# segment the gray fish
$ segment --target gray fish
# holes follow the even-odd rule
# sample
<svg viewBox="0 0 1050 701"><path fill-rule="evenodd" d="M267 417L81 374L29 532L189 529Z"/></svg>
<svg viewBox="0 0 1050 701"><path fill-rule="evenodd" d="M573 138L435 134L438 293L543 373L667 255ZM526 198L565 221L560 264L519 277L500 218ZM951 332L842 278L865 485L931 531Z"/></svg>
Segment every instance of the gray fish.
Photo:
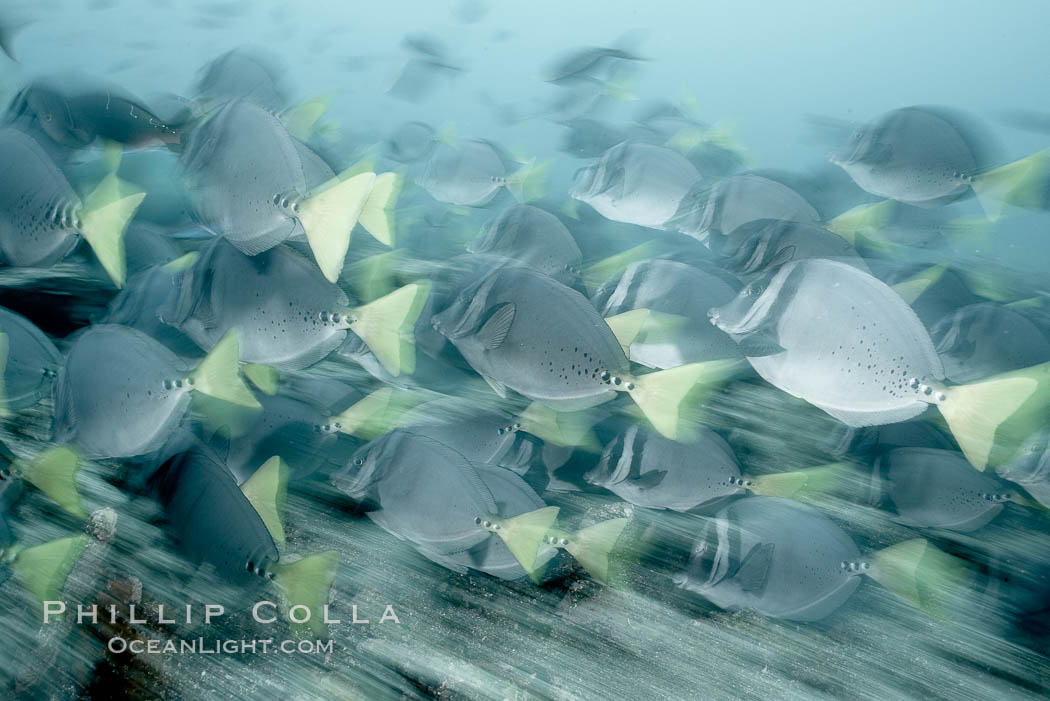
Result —
<svg viewBox="0 0 1050 701"><path fill-rule="evenodd" d="M483 253L512 259L529 268L545 274L565 284L571 284L576 278L582 259L582 254L571 233L557 217L542 209L529 205L516 205L505 209L484 225L473 242L468 245L467 250L472 253Z"/></svg>
<svg viewBox="0 0 1050 701"><path fill-rule="evenodd" d="M273 114L247 101L239 100L227 103L206 121L187 135L181 161L187 183L187 193L201 223L218 235L222 235L248 255L260 253L295 235L304 236L304 230L293 209L282 205L281 197L300 196L334 176L333 171L309 172L293 137ZM256 177L242 180L239 175L247 172L256 173Z"/></svg>
<svg viewBox="0 0 1050 701"><path fill-rule="evenodd" d="M689 363L741 357L736 345L724 332L707 322L707 310L729 303L738 294L739 286L729 275L690 266L676 261L657 259L632 263L615 284L604 286L592 301L604 318L608 318L638 309L645 309L676 317L679 323L669 322L661 324L658 318L647 321L629 345L629 360L649 367L665 369Z"/></svg>
<svg viewBox="0 0 1050 701"><path fill-rule="evenodd" d="M247 100L236 100L223 105L187 134L180 162L189 200L201 224L248 255L257 255L288 239L305 237L325 277L334 283L341 272L353 228L359 220L368 232L390 244L392 226L386 211L399 188L393 174L356 173L337 178L319 156L293 137L276 116Z"/></svg>
<svg viewBox="0 0 1050 701"><path fill-rule="evenodd" d="M628 370L628 363L614 335L595 310L582 295L536 272L512 267L497 269L463 292L449 308L433 317L433 326L455 345L475 370L502 392L508 387L530 398L572 405L566 408L585 408L611 399L616 394L602 378L611 374L624 375Z"/></svg>
<svg viewBox="0 0 1050 701"><path fill-rule="evenodd" d="M923 412L934 398L925 394L918 384L943 380L943 370L928 333L906 303L893 290L875 278L845 263L809 258L784 264L761 293L749 286L732 304L711 311L711 321L735 339L755 370L770 383L791 395L805 399L850 426L878 425L906 420Z"/></svg>
<svg viewBox="0 0 1050 701"><path fill-rule="evenodd" d="M860 584L859 570L849 565L859 563L860 553L851 538L834 522L811 507L777 497L750 497L732 502L707 522L697 540L687 570L676 577L676 583L682 588L699 594L721 608L731 610L751 609L768 616L800 621L815 621L826 617L844 604Z"/></svg>
<svg viewBox="0 0 1050 701"><path fill-rule="evenodd" d="M954 382L971 382L989 376L1036 365L1050 360L1050 345L1041 330L1024 316L992 301L961 307L931 327L930 332L944 365L946 377Z"/></svg>
<svg viewBox="0 0 1050 701"><path fill-rule="evenodd" d="M437 134L433 128L422 122L409 122L398 127L386 140L386 152L389 157L399 162L412 162L427 157L433 150L438 142Z"/></svg>
<svg viewBox="0 0 1050 701"><path fill-rule="evenodd" d="M236 334L228 335L194 370L161 344L139 331L126 327L106 324L92 326L76 335L54 385L54 438L59 443L74 442L85 457L129 457L151 453L164 445L181 421L189 405L190 393L195 391L242 406L258 407L258 403L238 375Z"/></svg>
<svg viewBox="0 0 1050 701"><path fill-rule="evenodd" d="M462 573L473 570L485 573L505 580L523 579L528 574L501 539L491 537L475 546L460 553L435 553L420 548L421 554L446 568ZM502 512L510 514L527 514L543 508L545 503L528 484L511 471L497 468L479 468L478 473L485 486L498 501Z"/></svg>
<svg viewBox="0 0 1050 701"><path fill-rule="evenodd" d="M687 511L739 493L740 472L731 448L713 431L702 428L694 441L678 442L632 425L613 439L605 448L597 466L583 476L588 483L608 489L626 501L642 507Z"/></svg>
<svg viewBox="0 0 1050 701"><path fill-rule="evenodd" d="M0 308L0 351L2 383L0 390L0 413L13 410L19 410L31 406L50 393L52 382L61 364L61 355L50 339L27 319L4 308Z"/></svg>
<svg viewBox="0 0 1050 701"><path fill-rule="evenodd" d="M7 119L28 125L45 134L57 144L68 149L83 149L99 139L116 142L134 147L152 144L173 143L178 141L178 125L170 124L154 113L139 99L112 85L103 85L93 88L81 81L73 82L66 78L35 81L20 91L7 110Z"/></svg>
<svg viewBox="0 0 1050 701"><path fill-rule="evenodd" d="M264 521L219 460L205 450L193 450L177 456L168 462L157 480L157 493L179 544L185 553L197 562L207 562L213 565L221 576L239 584L258 583L257 573L267 572L279 560L279 551Z"/></svg>
<svg viewBox="0 0 1050 701"><path fill-rule="evenodd" d="M32 138L13 128L2 128L0 134L0 261L15 266L48 267L67 255L82 237L88 241L100 262L116 285L122 286L125 275L123 236L128 223L145 195L125 192L115 177L108 177L84 200L77 196L63 174L45 152Z"/></svg>
<svg viewBox="0 0 1050 701"><path fill-rule="evenodd" d="M198 96L215 104L237 99L246 99L276 114L288 104L287 92L280 78L281 69L274 58L239 47L214 59L203 69L197 84Z"/></svg>
<svg viewBox="0 0 1050 701"><path fill-rule="evenodd" d="M523 178L529 173L518 171L512 174L508 159L487 140L465 140L457 147L439 146L428 161L424 172L417 181L434 199L450 204L479 207L487 205L505 186L516 190L524 185Z"/></svg>
<svg viewBox="0 0 1050 701"><path fill-rule="evenodd" d="M704 182L684 198L673 222L668 223L668 228L690 236L716 249L720 240L731 235L737 228L751 221L768 219L820 225L821 217L815 208L793 189L777 181L754 174L744 174L724 178L708 187Z"/></svg>
<svg viewBox="0 0 1050 701"><path fill-rule="evenodd" d="M720 241L709 240L711 246L722 258L719 264L743 279L751 279L768 275L789 261L816 258L835 260L849 264L865 272L870 272L867 264L852 245L842 237L818 225L784 220L759 219L738 226L727 237L719 237Z"/></svg>
<svg viewBox="0 0 1050 701"><path fill-rule="evenodd" d="M924 326L900 295L879 280L851 266L835 261L812 259L785 264L761 293L750 287L730 305L711 311L711 321L737 340L755 371L771 384L814 405L848 425L856 427L894 423L920 415L930 403L937 407L967 458L979 469L1006 461L1028 434L1038 429L1037 418L1046 408L1047 398L1040 391L1050 367L1039 365L999 376L1000 380L945 387L942 363Z"/></svg>
<svg viewBox="0 0 1050 701"><path fill-rule="evenodd" d="M603 70L609 64L621 61L641 62L642 58L633 53L623 49L603 47L586 47L574 51L557 61L545 74L544 80L557 85L581 80L594 79L594 73Z"/></svg>
<svg viewBox="0 0 1050 701"><path fill-rule="evenodd" d="M703 381L707 384L723 379L732 361L697 363L639 376L630 375L630 364L612 330L583 295L539 273L518 266L497 269L464 291L449 308L431 318L435 328L453 343L470 365L503 397L508 389L560 411L585 409L612 399L620 391L626 391L660 432L673 439L677 434L680 403L696 383Z"/></svg>
<svg viewBox="0 0 1050 701"><path fill-rule="evenodd" d="M955 121L942 110L918 107L909 107L888 112L870 124L856 129L841 152L830 160L844 169L862 189L875 195L919 206L936 206L950 202L968 193L978 173L979 163L973 147Z"/></svg>
<svg viewBox="0 0 1050 701"><path fill-rule="evenodd" d="M327 281L314 266L288 246L278 246L256 256L247 256L221 239L215 239L183 276L179 300L171 318L164 320L193 339L205 351L213 347L231 328L239 330L241 360L298 370L322 360L346 340L348 331L354 330L375 353L386 369L395 376L414 369L414 344L408 330L413 326L426 298L427 286L420 284L406 286L369 304L350 309L348 298L339 287Z"/></svg>
<svg viewBox="0 0 1050 701"><path fill-rule="evenodd" d="M345 340L347 330L338 312L347 308L349 300L339 287L327 281L314 265L287 246L277 246L256 256L247 256L222 239L215 239L200 255L183 276L177 306L165 321L190 337L204 350L210 350L231 327L239 330L241 360L289 369L305 368L324 358Z"/></svg>
<svg viewBox="0 0 1050 701"><path fill-rule="evenodd" d="M330 551L313 554L290 562L282 561L281 549L285 544L285 531L280 510L285 497L286 467L276 455L268 460L239 488L226 467L203 447L196 446L167 460L155 484L156 491L180 548L190 559L211 564L223 579L242 586L250 586L272 581L286 608L302 607L309 609L308 625L314 635L325 634L322 608L327 601L339 561L338 552Z"/></svg>
<svg viewBox="0 0 1050 701"><path fill-rule="evenodd" d="M522 476L528 472L539 451L538 441L531 439L522 430L520 420L502 411L473 409L469 410L459 402L444 400L435 400L421 405L400 420L401 425L415 434L431 438L452 448L475 464L500 466Z"/></svg>
<svg viewBox="0 0 1050 701"><path fill-rule="evenodd" d="M531 490L516 474L502 468L476 465L455 450L431 438L397 429L363 446L344 470L333 476L333 485L353 498L367 500L378 506L378 510L369 512L369 517L388 532L411 542L428 557L444 560L466 552L490 554L497 559L498 571L505 571L506 558L494 544L483 547L489 540L498 540L499 536L482 524L522 514L544 505L534 493L523 503L522 494L528 496ZM524 575L524 570L511 568L514 579ZM472 568L487 571L484 560ZM534 535L537 550L541 533ZM490 471L499 476L482 477Z"/></svg>
<svg viewBox="0 0 1050 701"><path fill-rule="evenodd" d="M876 461L872 476L872 503L881 504L895 513L898 521L907 525L931 528L942 528L962 532L974 531L984 526L1002 511L1005 503L1013 496L1004 484L994 477L975 470L962 454L954 451L923 448L901 448L888 451Z"/></svg>
<svg viewBox="0 0 1050 701"><path fill-rule="evenodd" d="M636 141L626 141L607 150L596 163L577 172L569 195L588 204L607 219L663 230L700 179L700 174L686 158L671 149Z"/></svg>
<svg viewBox="0 0 1050 701"><path fill-rule="evenodd" d="M196 257L195 253L177 259L168 264L151 267L132 277L125 288L110 302L105 315L99 321L106 324L117 324L137 329L181 356L191 356L199 353L199 347L191 338L171 324L179 301L181 287L186 270Z"/></svg>

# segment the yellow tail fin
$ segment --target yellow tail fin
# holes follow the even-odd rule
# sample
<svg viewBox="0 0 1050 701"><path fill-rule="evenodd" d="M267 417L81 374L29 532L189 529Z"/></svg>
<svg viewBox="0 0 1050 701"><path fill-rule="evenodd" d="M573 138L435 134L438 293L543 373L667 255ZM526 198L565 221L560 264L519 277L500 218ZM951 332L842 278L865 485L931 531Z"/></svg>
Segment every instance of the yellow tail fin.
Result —
<svg viewBox="0 0 1050 701"><path fill-rule="evenodd" d="M335 577L339 562L339 553L333 550L311 555L289 564L278 564L273 567L274 580L280 591L289 614L294 607L306 607L310 613L309 622L301 624L293 624L293 629L303 633L308 632L320 638L326 631L323 615L323 608L327 602L329 593ZM295 618L305 618L304 614L297 612Z"/></svg>
<svg viewBox="0 0 1050 701"><path fill-rule="evenodd" d="M792 498L802 492L824 492L831 491L839 481L842 475L842 471L848 467L845 463L833 463L795 471L763 475L753 478L751 482L750 491L757 495Z"/></svg>
<svg viewBox="0 0 1050 701"><path fill-rule="evenodd" d="M26 463L19 462L18 471L21 477L32 484L70 513L79 518L85 518L87 515L82 505L82 500L76 485L76 476L79 469L79 456L68 446L60 446L45 451Z"/></svg>
<svg viewBox="0 0 1050 701"><path fill-rule="evenodd" d="M387 295L354 310L350 327L372 351L388 372L394 376L413 373L415 369L415 352L414 325L429 295L430 283L425 281L404 286Z"/></svg>
<svg viewBox="0 0 1050 701"><path fill-rule="evenodd" d="M12 568L16 576L22 584L39 602L64 600L63 593L66 581L74 566L90 543L90 536L82 534L52 541L23 549L15 557Z"/></svg>
<svg viewBox="0 0 1050 701"><path fill-rule="evenodd" d="M1001 217L1004 205L1009 205L1026 208L1040 209L1046 207L1050 193L1050 148L1044 150L1009 164L994 169L979 176L973 184L973 188L989 219L993 221Z"/></svg>
<svg viewBox="0 0 1050 701"><path fill-rule="evenodd" d="M500 527L496 532L515 558L530 576L534 576L536 572L539 548L544 537L554 524L559 512L559 507L545 507L509 518L495 520Z"/></svg>
<svg viewBox="0 0 1050 701"><path fill-rule="evenodd" d="M279 117L290 133L298 139L305 142L309 140L315 133L318 123L327 110L332 100L332 95L321 95L285 110Z"/></svg>
<svg viewBox="0 0 1050 701"><path fill-rule="evenodd" d="M601 446L592 429L595 419L588 411L560 412L538 403L533 403L518 416L521 429L547 442L560 446L571 446L594 452L600 452Z"/></svg>
<svg viewBox="0 0 1050 701"><path fill-rule="evenodd" d="M528 202L543 196L546 186L546 179L553 163L549 161L538 164L531 161L507 177L506 186L513 196L520 202Z"/></svg>
<svg viewBox="0 0 1050 701"><path fill-rule="evenodd" d="M680 413L680 406L685 398L696 385L704 385L713 389L729 378L739 363L735 360L716 360L685 365L639 376L634 379L634 388L628 390L632 398L655 429L665 437L672 439L677 438Z"/></svg>
<svg viewBox="0 0 1050 701"><path fill-rule="evenodd" d="M243 373L252 383L257 388L265 394L271 396L276 394L278 388L280 376L279 371L275 368L263 364L247 363L242 366Z"/></svg>
<svg viewBox="0 0 1050 701"><path fill-rule="evenodd" d="M1050 404L1050 362L1035 366L1002 374L976 383L951 387L944 390L945 400L936 404L964 454L978 470L983 470L990 464L1000 464L1013 455L1022 442L1038 430L1044 423L1047 408Z"/></svg>
<svg viewBox="0 0 1050 701"><path fill-rule="evenodd" d="M636 340L651 312L643 307L605 318L607 323L619 342L626 356L630 357L630 346Z"/></svg>
<svg viewBox="0 0 1050 701"><path fill-rule="evenodd" d="M397 264L403 259L403 253L399 251L391 251L361 259L347 267L347 277L357 298L363 302L370 302L391 292L395 289L395 277L397 270Z"/></svg>
<svg viewBox="0 0 1050 701"><path fill-rule="evenodd" d="M124 243L124 236L126 229L146 194L141 192L130 193L114 173L109 173L85 200L79 230L94 252L97 258L117 288L123 287L126 277L126 265Z"/></svg>
<svg viewBox="0 0 1050 701"><path fill-rule="evenodd" d="M191 374L194 389L204 394L241 406L257 408L261 405L241 378L239 372L239 344L238 335L235 329L231 329L220 340Z"/></svg>
<svg viewBox="0 0 1050 701"><path fill-rule="evenodd" d="M359 224L378 241L388 246L394 246L394 224L393 211L403 183L403 177L390 171L376 176L371 192L365 201L359 217Z"/></svg>
<svg viewBox="0 0 1050 701"><path fill-rule="evenodd" d="M945 617L960 600L967 579L965 566L959 559L942 552L923 539L912 539L879 551L872 558L871 569L866 573L884 587L914 606L936 617Z"/></svg>
<svg viewBox="0 0 1050 701"><path fill-rule="evenodd" d="M825 225L827 229L837 234L853 245L857 245L857 236L862 235L873 240L881 239L875 232L887 224L892 217L896 207L896 202L892 200L886 200L878 203L860 205L852 208L828 221Z"/></svg>
<svg viewBox="0 0 1050 701"><path fill-rule="evenodd" d="M614 276L622 274L632 263L652 258L658 246L655 241L650 241L599 261L586 267L582 272L582 279L589 295L593 295L602 284Z"/></svg>
<svg viewBox="0 0 1050 701"><path fill-rule="evenodd" d="M330 420L330 424L343 433L368 440L376 438L392 430L401 416L416 404L416 397L408 391L398 391L389 387L384 387L373 392L360 400L335 417Z"/></svg>
<svg viewBox="0 0 1050 701"><path fill-rule="evenodd" d="M605 584L609 581L609 558L623 531L630 521L626 518L618 518L605 521L583 529L574 534L565 548L593 578Z"/></svg>
<svg viewBox="0 0 1050 701"><path fill-rule="evenodd" d="M283 550L285 543L285 532L281 515L284 508L289 469L279 456L274 456L269 459L241 486L241 490L265 524L278 550Z"/></svg>
<svg viewBox="0 0 1050 701"><path fill-rule="evenodd" d="M930 267L920 272L913 277L891 286L904 300L909 305L913 304L930 286L938 281L947 269L946 265L942 264Z"/></svg>
<svg viewBox="0 0 1050 701"><path fill-rule="evenodd" d="M324 276L331 282L337 281L343 267L352 231L376 180L375 173L365 172L350 177L338 176L321 186L299 204L298 217L316 261Z"/></svg>

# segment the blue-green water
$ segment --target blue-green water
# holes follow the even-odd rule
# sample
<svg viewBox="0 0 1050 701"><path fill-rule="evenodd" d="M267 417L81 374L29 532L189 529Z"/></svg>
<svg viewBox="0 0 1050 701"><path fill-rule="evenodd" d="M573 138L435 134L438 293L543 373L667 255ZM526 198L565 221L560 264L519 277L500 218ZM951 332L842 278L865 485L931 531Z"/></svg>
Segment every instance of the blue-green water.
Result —
<svg viewBox="0 0 1050 701"><path fill-rule="evenodd" d="M38 326L62 356L48 370L85 397L76 416L46 382L35 402L4 410L2 439L16 461L1 493L5 580L0 586L1 696L15 698L411 698L484 699L783 698L1042 698L1050 682L1050 526L1046 467L1030 478L1010 472L1018 442L1046 463L1046 371L1031 372L1018 412L1002 410L1019 392L995 393L974 415L1006 414L984 473L1009 500L965 491L966 476L932 478L879 501L872 476L888 466L890 448L932 448L969 472L973 440L934 409L904 420L866 419L851 427L808 390L828 376L830 361L796 370L811 381L790 393L756 362L788 350L719 335L737 365L688 395L670 425L659 421L682 398L669 389L652 405L588 384L582 404L529 384L531 370L546 372L535 348L597 341L568 375L623 370L626 383L658 370L728 357L685 340L716 331L706 317L756 281L743 301L760 296L777 270L808 258L845 260L852 272L825 293L897 310L885 328L930 330L949 377L921 377L940 392L1042 362L1049 335L1046 155L1050 120L1043 6L1038 3L679 3L431 2L41 1L0 7L10 56L0 55L5 129L29 133L75 191L83 219L96 201L87 194L113 169L117 130L58 144L51 124L99 125L71 107L70 94L125 95L165 127L122 145L119 194L146 193L127 230L122 298L90 240L55 260L20 265L2 239L27 229L7 197L0 239L0 303ZM922 538L934 553L913 571L858 577L857 590L815 621L773 616L760 605L720 606L679 583L707 525L727 522L723 507L765 494L813 509L879 571L877 552ZM975 127L966 148L990 154L966 173L978 182L935 204L862 188L829 161L853 130L912 105L935 105ZM797 239L749 268L712 243L734 232L700 235L654 210L665 195L681 215L734 178L756 174L791 188L815 213ZM490 272L478 235L518 202L516 194L557 219L504 256L534 270L535 289L507 283L517 325L489 326L478 356L447 325L429 323ZM87 331L108 322L135 327L177 356L170 378L196 378L194 397L162 428L130 410L139 374L123 397L101 378L123 369L115 346L76 367L70 359ZM557 535L625 518L608 571L570 549L526 577L495 532L470 531L477 495L493 489L496 522L545 505L560 508ZM685 509L583 478L636 429L648 433L646 470L687 476L672 498L688 500L723 440L743 487L700 496ZM398 195L385 204L390 234L365 213L328 280L310 226L310 198L357 173L394 173ZM248 576L235 537L249 514L275 573L301 555L336 552L335 578L306 577L341 622L311 632L288 624L289 589ZM573 189L603 153L623 140L659 150L645 168L622 163L618 192L638 217L616 216ZM205 397L209 385L193 372L227 329L239 331L241 367L260 413ZM222 242L238 226L261 233L243 183L272 173L279 186L263 195L300 227L261 252ZM16 477L61 443L80 454L75 484L84 512ZM237 489L271 455L281 455L292 476L272 500L285 532L284 545ZM686 280L653 274L648 303L609 302L618 279L656 259L707 276L696 302ZM665 302L668 318L649 322L650 352L681 352L676 361L653 364L600 317ZM86 533L82 557L48 560L49 587L35 589L19 549ZM402 320L386 307L375 325L395 332L397 356L360 325L361 306L403 286L417 296ZM170 652L166 642L293 641L292 651ZM255 79L277 97L250 109L258 129L240 130L224 107ZM869 339L867 323L819 314L811 335L835 344ZM436 167L443 155L463 153L477 138L496 165L476 177ZM268 343L269 325L292 337L291 357L317 340L317 318L350 336L289 360ZM827 564L822 536L784 524L779 549L798 545L801 563ZM226 91L207 90L206 66L233 50L269 73L229 69ZM858 234L834 222L844 211L888 200L902 203ZM559 81L550 79L566 56L596 46L622 51ZM105 437L161 435L148 447L92 451L83 425ZM838 465L798 490L771 489L761 476ZM25 161L9 157L0 184L15 195L38 187ZM440 540L446 514L467 517L467 549ZM995 507L985 524L933 523L936 514ZM67 603L66 620L42 624L41 591ZM205 450L220 476L198 477L180 460ZM753 604L787 586L767 562ZM380 455L365 495L345 486L363 471L364 455ZM65 93L56 103L22 99L58 77ZM469 476L476 471L514 485L523 504ZM500 552L505 569L481 572L495 555L464 554L476 541ZM494 371L485 359L513 344L530 347ZM681 160L693 179L660 178L660 165ZM284 611L276 623L252 619L259 600ZM907 491L955 502L907 509ZM760 207L761 193L735 203L746 223ZM5 364L5 398L24 371L13 359ZM976 304L996 322L952 322ZM99 605L100 621L75 621L76 604ZM134 654L119 644L152 640L161 652ZM277 142L288 162L251 160ZM419 156L399 156L413 121ZM343 411L368 395L368 423ZM228 303L244 290L277 306ZM240 135L251 145L238 155L220 150ZM228 117L234 127L211 140L202 136ZM589 145L586 155L564 145L573 132ZM202 164L235 164L207 181ZM849 286L860 278L878 286L868 297ZM284 254L301 277L274 272ZM490 299L476 327L500 315ZM207 604L224 606L224 615L205 623ZM214 502L178 490L197 483ZM543 320L522 332L529 307ZM263 329L253 357L248 327ZM469 185L486 191L478 202L462 194ZM981 182L1009 184L987 196ZM796 586L818 597L812 578Z"/></svg>

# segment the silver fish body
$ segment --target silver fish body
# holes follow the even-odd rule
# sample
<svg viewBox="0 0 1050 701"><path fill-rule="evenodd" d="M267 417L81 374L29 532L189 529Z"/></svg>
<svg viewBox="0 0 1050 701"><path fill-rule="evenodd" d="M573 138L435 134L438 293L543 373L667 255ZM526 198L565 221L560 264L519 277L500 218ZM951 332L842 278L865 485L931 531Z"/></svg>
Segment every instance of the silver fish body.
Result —
<svg viewBox="0 0 1050 701"><path fill-rule="evenodd" d="M772 497L751 497L732 502L707 523L698 538L688 567L676 580L680 587L699 594L721 608L732 610L750 609L771 617L800 621L816 621L828 616L842 605L860 585L860 554L852 539L835 523L813 508L788 500Z"/></svg>

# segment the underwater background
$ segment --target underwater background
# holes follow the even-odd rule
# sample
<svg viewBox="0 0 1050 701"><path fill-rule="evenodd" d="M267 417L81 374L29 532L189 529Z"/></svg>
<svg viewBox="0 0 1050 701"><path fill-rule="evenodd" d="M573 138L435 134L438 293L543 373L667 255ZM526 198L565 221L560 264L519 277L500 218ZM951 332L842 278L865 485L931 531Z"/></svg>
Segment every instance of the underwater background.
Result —
<svg viewBox="0 0 1050 701"><path fill-rule="evenodd" d="M1050 361L1050 180L1044 151L1050 144L1050 54L1045 47L1046 5L1038 2L678 2L322 1L11 0L0 7L0 94L6 126L40 138L71 103L22 100L26 89L56 79L63 91L130 95L164 127L113 149L105 136L43 149L90 211L92 187L110 172L145 196L128 226L121 285L87 239L55 262L0 267L0 305L26 318L66 359L91 327L133 326L172 355L185 382L223 341L193 334L227 313L241 334L242 385L217 399L198 392L165 421L150 449L92 453L84 425L117 435L148 412L120 412L116 394L64 416L50 382L29 405L2 407L7 485L1 495L5 576L0 587L0 696L5 698L326 699L1045 698L1050 689L1050 409L1025 404L1024 468L1004 458L973 471L971 446L933 410L899 422L846 424L803 392L788 392L747 361L776 350L732 351L737 365L685 399L669 426L620 394L605 403L558 405L487 372L447 329L457 301L488 274L476 240L503 211L526 202L555 216L579 249L534 289L510 280L504 291L552 311L590 300L578 323L536 324L528 334L558 345L578 329L633 308L617 283L655 260L698 268L730 293L682 314L707 332L709 310L760 295L792 252L727 265L703 234L644 220L663 194L646 191L649 163L615 219L578 187L618 143L651 145L687 156L701 179L687 183L676 218L732 176L757 174L795 189L819 216L812 223L849 241L849 251L811 258L855 261L916 313L890 328L929 328L948 371L946 384L959 386ZM281 103L258 106L324 162L327 174L396 173L398 192L380 210L389 226L360 224L330 277L306 230L263 251L234 250L203 210L242 201L236 187L194 186L188 145L223 143L198 137L259 73L234 65L220 91L205 75L229 54L257 63ZM861 187L830 160L853 133L892 111L917 105L949 109L975 130L976 178L1022 160L1024 181L997 205L971 193L931 207ZM849 595L810 620L748 605L808 579L751 583L738 536L726 535L732 503L780 499L822 519L792 544L798 559L825 557L831 530L856 544ZM330 322L336 307L357 346L335 342L306 362L246 357L246 322L219 302L252 283ZM505 563L428 540L452 515L474 518L472 463L495 439L501 437L492 457L521 484L516 513L489 514L483 540ZM321 598L290 594L294 585L225 576L223 544L242 538L242 512L283 536L265 543L282 557L337 553L306 578ZM333 641L294 653L134 654L109 647L113 639ZM405 288L416 296L397 323L394 362L358 327L361 307ZM945 354L945 331L959 310L980 303L1017 315L1030 337L989 322ZM533 571L490 524L556 506L559 526L526 532ZM73 445L75 497L41 488L30 467ZM608 562L550 543L615 521ZM722 354L656 364L602 327L634 378L685 363L725 361ZM286 255L310 269L288 282L263 265L214 283L235 261ZM162 291L201 295L189 316L200 325L169 325L168 300L140 282L159 270ZM253 603L308 604L314 626L252 620ZM438 156L482 143L499 164L476 200L478 159L442 165ZM236 490L274 454L290 465L265 476L270 512ZM704 494L686 505L647 496L654 470ZM740 589L712 601L688 582L723 566ZM878 553L907 542L932 550L883 567L884 578L861 576ZM856 319L832 319L813 332L833 345L844 337L866 339ZM70 615L77 603L119 606L116 621L77 624ZM121 368L130 346L118 339L78 367ZM832 224L845 211L897 201L896 217ZM637 488L616 490L595 473L642 463L642 434L652 462L629 466ZM42 591L70 604L64 620L41 625ZM651 346L686 347L681 322L667 322ZM80 392L71 361L52 360L56 385ZM77 555L20 551L78 535ZM915 483L888 478L890 454L925 477ZM12 192L30 177L9 157L0 185ZM157 606L194 611L192 622L157 623ZM519 242L536 261L556 246L541 238ZM412 471L386 493L369 491L395 469ZM697 476L719 459L718 494ZM316 626L322 598L340 624ZM900 450L940 451L941 467ZM674 299L682 288L670 279L653 301ZM226 614L205 625L204 605L222 604ZM433 460L456 477L423 476ZM813 470L783 484L765 476ZM302 202L322 190L306 176ZM313 324L291 332L311 344ZM223 159L207 149L194 167ZM535 563L540 535L550 562ZM999 486L969 486L975 473ZM130 602L149 620L131 621ZM975 411L994 414L998 397Z"/></svg>

